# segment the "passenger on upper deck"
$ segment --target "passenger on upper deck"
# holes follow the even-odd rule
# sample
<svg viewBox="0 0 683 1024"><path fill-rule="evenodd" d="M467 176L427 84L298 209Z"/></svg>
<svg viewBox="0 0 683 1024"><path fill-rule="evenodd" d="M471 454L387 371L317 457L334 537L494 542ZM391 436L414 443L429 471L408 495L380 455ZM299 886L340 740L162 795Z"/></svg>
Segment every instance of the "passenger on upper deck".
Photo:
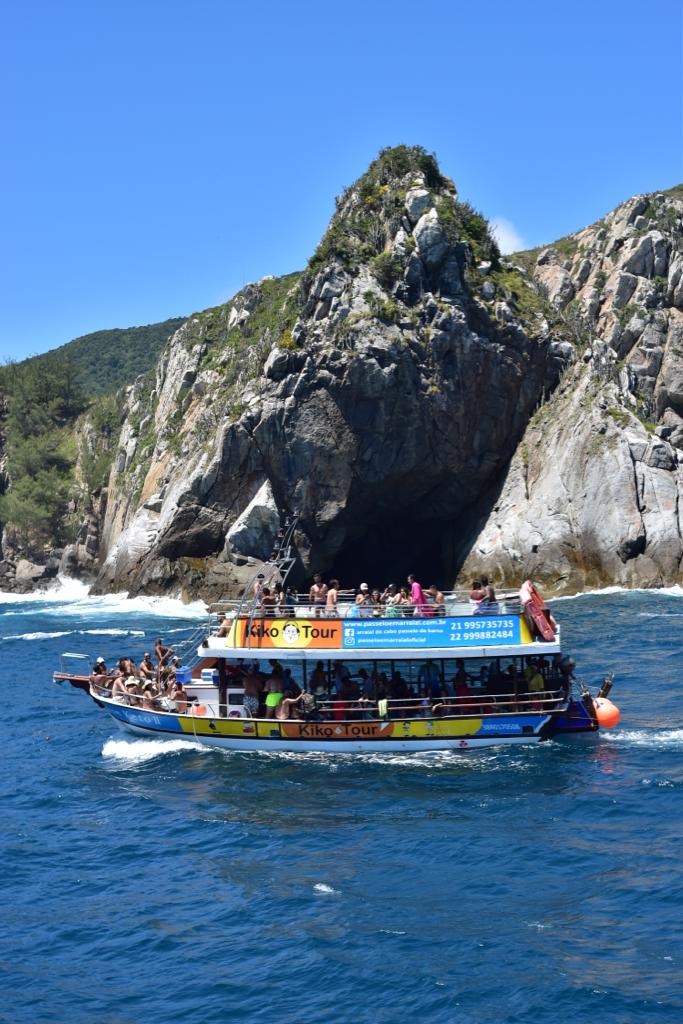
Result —
<svg viewBox="0 0 683 1024"><path fill-rule="evenodd" d="M419 616L427 616L433 614L426 596L420 584L411 573L407 578L411 593L411 602L414 608L414 615Z"/></svg>
<svg viewBox="0 0 683 1024"><path fill-rule="evenodd" d="M469 600L475 614L481 601L485 599L485 594L482 588L481 581L475 578L472 583L472 589L469 595Z"/></svg>
<svg viewBox="0 0 683 1024"><path fill-rule="evenodd" d="M355 599L358 617L372 617L372 609L370 605L370 594L368 584L364 582L361 583Z"/></svg>
<svg viewBox="0 0 683 1024"><path fill-rule="evenodd" d="M338 579L332 579L330 582L326 597L326 615L329 617L335 617L338 613L337 605L338 599L339 587L340 585Z"/></svg>
<svg viewBox="0 0 683 1024"><path fill-rule="evenodd" d="M319 615L322 609L326 604L328 589L327 585L323 583L320 573L314 574L314 581L310 589L309 596L310 603L315 606L316 612Z"/></svg>
<svg viewBox="0 0 683 1024"><path fill-rule="evenodd" d="M215 635L218 637L225 637L229 634L232 624L232 620L228 619L223 613L218 616L218 628Z"/></svg>
<svg viewBox="0 0 683 1024"><path fill-rule="evenodd" d="M263 586L259 601L259 608L262 614L267 617L273 617L275 613L276 600L275 597L268 586Z"/></svg>
<svg viewBox="0 0 683 1024"><path fill-rule="evenodd" d="M434 583L428 589L428 593L431 598L433 611L436 616L442 616L446 614L445 599L443 594Z"/></svg>
<svg viewBox="0 0 683 1024"><path fill-rule="evenodd" d="M495 591L487 576L481 576L481 591L483 595L473 612L473 614L491 615L499 613L500 609L496 597Z"/></svg>

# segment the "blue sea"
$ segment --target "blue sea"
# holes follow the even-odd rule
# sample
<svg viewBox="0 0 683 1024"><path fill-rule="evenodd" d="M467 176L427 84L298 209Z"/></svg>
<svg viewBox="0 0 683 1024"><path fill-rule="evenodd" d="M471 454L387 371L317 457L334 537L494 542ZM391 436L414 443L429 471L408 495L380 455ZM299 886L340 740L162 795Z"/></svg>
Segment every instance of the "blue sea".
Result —
<svg viewBox="0 0 683 1024"><path fill-rule="evenodd" d="M310 1022L403 1024L406 1020L443 1024L677 1022L683 1020L682 870L683 790L683 590L599 593L555 603L566 645L578 662L577 675L594 687L608 669L617 673L613 697L623 713L621 725L596 739L466 753L353 756L224 753L183 741L159 742L126 738L82 692L51 682L63 651L110 658L151 648L156 635L177 644L201 621L201 608L163 599L88 598L84 587L71 583L29 598L0 594L0 673L6 701L2 781L2 900L0 904L1 1021L136 1024L247 1022Z"/></svg>

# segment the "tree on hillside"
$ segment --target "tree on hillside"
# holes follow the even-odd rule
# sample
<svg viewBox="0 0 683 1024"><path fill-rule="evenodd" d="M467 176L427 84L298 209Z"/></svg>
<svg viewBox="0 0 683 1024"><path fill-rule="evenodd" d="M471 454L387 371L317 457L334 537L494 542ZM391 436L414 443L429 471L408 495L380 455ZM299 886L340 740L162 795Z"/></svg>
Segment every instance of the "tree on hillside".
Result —
<svg viewBox="0 0 683 1024"><path fill-rule="evenodd" d="M69 359L50 354L20 364L9 363L0 370L0 388L5 409L4 433L7 458L7 473L10 483L8 491L0 497L0 521L13 526L25 545L30 549L62 541L64 519L70 495L74 454L70 449L71 437L66 430L88 404L79 380L78 371Z"/></svg>

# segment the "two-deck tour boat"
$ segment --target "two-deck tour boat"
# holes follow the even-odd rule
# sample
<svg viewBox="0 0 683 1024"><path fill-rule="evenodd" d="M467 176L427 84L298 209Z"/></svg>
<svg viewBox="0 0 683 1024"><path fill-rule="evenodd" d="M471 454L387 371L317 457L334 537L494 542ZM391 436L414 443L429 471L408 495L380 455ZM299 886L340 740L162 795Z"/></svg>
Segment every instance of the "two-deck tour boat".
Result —
<svg viewBox="0 0 683 1024"><path fill-rule="evenodd" d="M264 608L259 597L263 586L285 580L293 562L287 536L280 552L256 572L240 602L214 607L191 664L177 669L177 678L184 683L188 699L174 707L160 699L145 707L139 695L113 697L108 682L60 671L53 677L84 689L124 730L141 737L189 738L210 746L241 751L401 752L474 748L535 743L564 735L594 735L601 725L618 721L618 711L606 699L612 678L605 679L595 698L572 678L574 663L562 654L560 628L530 585L519 594L500 597L493 607L474 606L456 594L446 595L442 615L427 607L407 618L373 610L367 619L352 601L329 609L309 605L307 598L279 612ZM269 702L245 699L245 669L249 695L264 682L274 697ZM290 716L282 719L281 697L303 694L297 702L286 705ZM217 626L219 609L223 625Z"/></svg>

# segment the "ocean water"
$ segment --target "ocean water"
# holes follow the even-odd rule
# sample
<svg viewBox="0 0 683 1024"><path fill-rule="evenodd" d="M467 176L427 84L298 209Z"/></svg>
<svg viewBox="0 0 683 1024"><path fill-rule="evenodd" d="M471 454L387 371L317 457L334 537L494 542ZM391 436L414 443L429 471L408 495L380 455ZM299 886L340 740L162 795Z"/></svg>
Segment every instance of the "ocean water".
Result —
<svg viewBox="0 0 683 1024"><path fill-rule="evenodd" d="M555 607L581 678L594 685L608 669L617 673L613 697L623 713L621 727L591 740L465 753L356 756L245 754L210 751L185 741L159 742L126 738L83 693L50 681L63 650L108 658L126 652L141 655L159 635L177 644L201 619L201 607L154 599L87 598L84 588L72 584L27 600L0 594L0 681L6 701L2 780L2 900L0 904L0 1021L138 1024L245 1022L404 1022L598 1022L678 1022L683 1020L682 936L683 716L683 590L604 593L558 602Z"/></svg>

